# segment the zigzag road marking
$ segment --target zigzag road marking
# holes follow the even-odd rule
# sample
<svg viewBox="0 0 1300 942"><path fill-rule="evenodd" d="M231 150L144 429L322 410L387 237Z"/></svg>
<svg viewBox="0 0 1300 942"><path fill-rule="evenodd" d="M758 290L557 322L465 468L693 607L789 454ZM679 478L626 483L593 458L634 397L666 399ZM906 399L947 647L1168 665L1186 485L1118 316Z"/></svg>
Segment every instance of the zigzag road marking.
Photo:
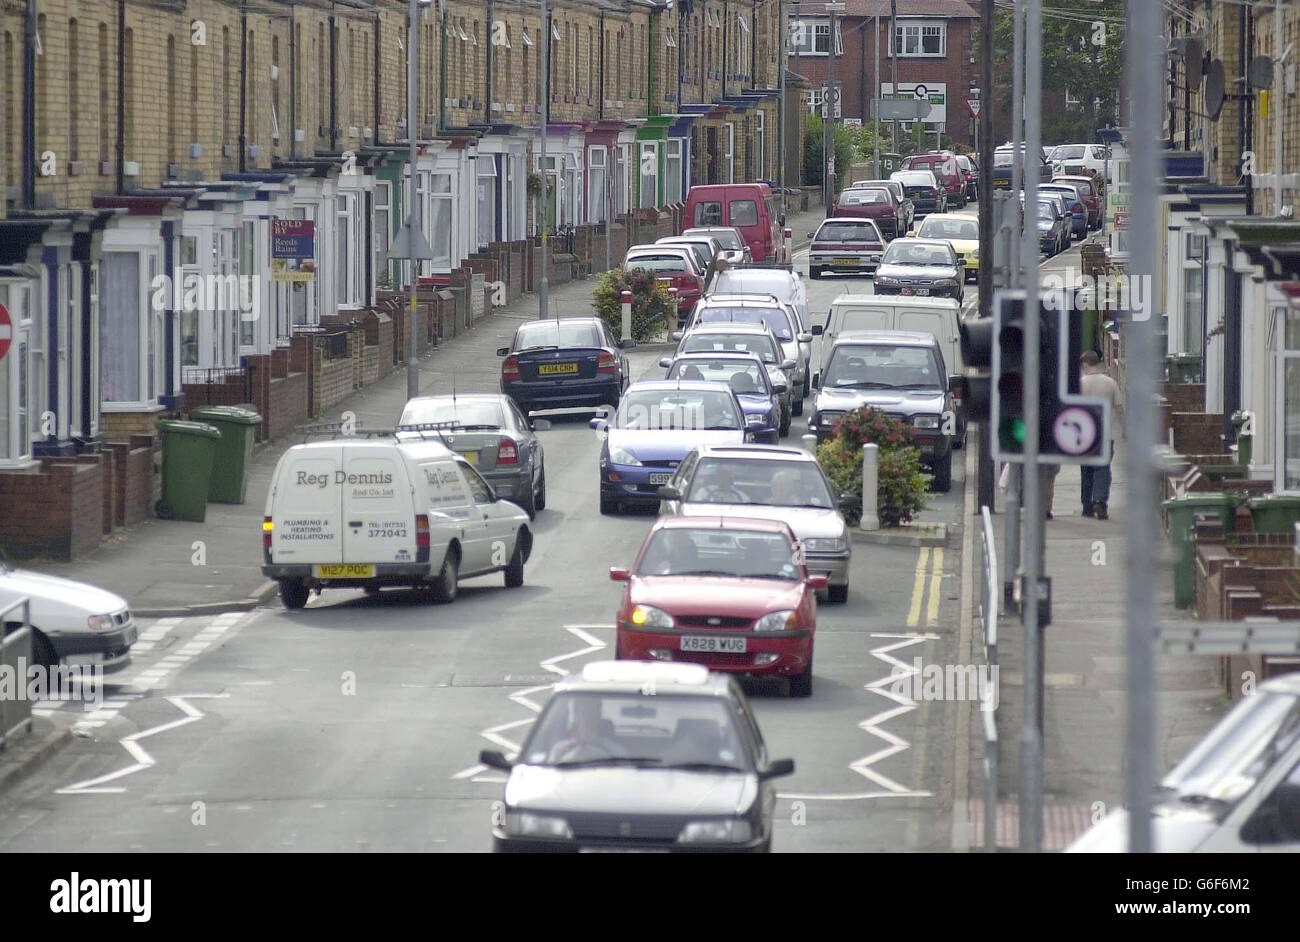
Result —
<svg viewBox="0 0 1300 942"><path fill-rule="evenodd" d="M138 741L142 739L192 723L202 718L205 714L187 701L194 699L223 699L229 697L227 693L213 694L195 694L165 698L184 713L184 717L130 735L119 741L134 761L132 765L98 777L56 790L54 794L120 794L127 790L123 787L101 787L108 783L154 766L156 762Z"/></svg>
<svg viewBox="0 0 1300 942"><path fill-rule="evenodd" d="M558 663L605 649L607 645L583 629L611 629L612 625L565 625L565 629L588 645L578 650L544 659L538 663L545 670L563 677L571 672ZM481 730L479 735L508 752L519 752L521 745L501 735L505 731L531 724L533 718L529 717ZM545 684L514 691L507 695L508 699L536 714L540 712L542 705L530 699L532 695L552 689L555 684ZM497 774L483 775L489 769L480 763L453 774L452 779L461 780L467 779L477 783L504 783L505 777Z"/></svg>

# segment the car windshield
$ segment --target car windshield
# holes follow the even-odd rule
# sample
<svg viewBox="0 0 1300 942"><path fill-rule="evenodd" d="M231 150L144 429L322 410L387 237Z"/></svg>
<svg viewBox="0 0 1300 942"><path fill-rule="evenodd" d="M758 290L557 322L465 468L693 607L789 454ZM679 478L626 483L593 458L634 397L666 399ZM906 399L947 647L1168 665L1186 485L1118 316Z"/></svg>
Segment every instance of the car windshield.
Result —
<svg viewBox="0 0 1300 942"><path fill-rule="evenodd" d="M978 240L978 224L974 220L954 219L945 219L934 217L930 217L923 222L917 236L925 238L965 240L973 241Z"/></svg>
<svg viewBox="0 0 1300 942"><path fill-rule="evenodd" d="M938 389L943 388L940 373L932 351L924 347L873 345L836 345L826 369L825 385L829 388L895 388Z"/></svg>
<svg viewBox="0 0 1300 942"><path fill-rule="evenodd" d="M516 352L541 347L558 347L562 348L577 347L593 348L602 346L600 332L594 324L586 323L569 324L548 322L540 322L520 327L516 333L513 348Z"/></svg>
<svg viewBox="0 0 1300 942"><path fill-rule="evenodd" d="M1054 219L1057 214L1057 209L1051 202L1043 201L1038 202L1038 215L1040 219Z"/></svg>
<svg viewBox="0 0 1300 942"><path fill-rule="evenodd" d="M1085 150L1084 146L1062 145L1056 148L1052 159L1060 160L1081 159L1085 157Z"/></svg>
<svg viewBox="0 0 1300 942"><path fill-rule="evenodd" d="M1007 151L996 151L994 157L994 167L1009 167L1013 165L1015 153L1009 150Z"/></svg>
<svg viewBox="0 0 1300 942"><path fill-rule="evenodd" d="M712 294L769 294L783 301L790 301L794 288L790 277L782 272L766 272L759 270L738 270L730 269L719 274L711 291Z"/></svg>
<svg viewBox="0 0 1300 942"><path fill-rule="evenodd" d="M399 426L408 426L441 423L451 423L458 427L479 427L496 429L503 428L505 424L504 411L499 403L479 400L456 400L450 397L412 401L407 403L399 420Z"/></svg>
<svg viewBox="0 0 1300 942"><path fill-rule="evenodd" d="M761 363L751 359L733 358L712 359L701 357L676 360L668 371L667 379L726 382L738 395L750 394L767 395L771 392L767 374Z"/></svg>
<svg viewBox="0 0 1300 942"><path fill-rule="evenodd" d="M738 323L768 326L783 342L793 340L794 336L788 313L783 308L754 306L716 306L710 305L699 310L697 323L705 324L718 323Z"/></svg>
<svg viewBox="0 0 1300 942"><path fill-rule="evenodd" d="M1211 801L1230 805L1250 791L1259 779L1290 747L1300 733L1300 698L1279 692L1260 691L1241 700L1162 780L1161 787L1186 802Z"/></svg>
<svg viewBox="0 0 1300 942"><path fill-rule="evenodd" d="M716 457L700 459L685 497L686 501L832 509L834 505L824 476L813 462Z"/></svg>
<svg viewBox="0 0 1300 942"><path fill-rule="evenodd" d="M636 567L636 574L643 576L726 576L795 581L801 578L793 543L781 532L702 528L666 528L655 531L649 539ZM713 485L724 497L729 481L723 476Z"/></svg>
<svg viewBox="0 0 1300 942"><path fill-rule="evenodd" d="M883 264L894 264L928 266L950 266L954 264L951 247L944 245L935 245L898 240L891 244L882 258Z"/></svg>
<svg viewBox="0 0 1300 942"><path fill-rule="evenodd" d="M642 269L654 272L682 272L687 270L687 263L682 256L675 254L648 254L629 257L625 266L625 270Z"/></svg>
<svg viewBox="0 0 1300 942"><path fill-rule="evenodd" d="M565 692L551 697L521 752L521 761L530 765L569 767L619 765L688 769L703 772L750 771L754 766L727 702L717 697L675 695L660 688L653 697L635 693Z"/></svg>
<svg viewBox="0 0 1300 942"><path fill-rule="evenodd" d="M622 429L737 430L743 430L745 426L732 396L720 390L704 389L642 389L628 391L620 403L616 417L615 426Z"/></svg>
<svg viewBox="0 0 1300 942"><path fill-rule="evenodd" d="M697 333L693 332L685 336L680 352L746 351L756 353L765 364L775 364L779 361L772 339L766 335L750 334Z"/></svg>
<svg viewBox="0 0 1300 942"><path fill-rule="evenodd" d="M841 223L824 223L818 231L815 237L815 241L824 242L858 242L879 243L880 239L879 234L873 225L865 224Z"/></svg>
<svg viewBox="0 0 1300 942"><path fill-rule="evenodd" d="M935 186L935 179L931 173L912 172L898 173L898 180L908 186Z"/></svg>

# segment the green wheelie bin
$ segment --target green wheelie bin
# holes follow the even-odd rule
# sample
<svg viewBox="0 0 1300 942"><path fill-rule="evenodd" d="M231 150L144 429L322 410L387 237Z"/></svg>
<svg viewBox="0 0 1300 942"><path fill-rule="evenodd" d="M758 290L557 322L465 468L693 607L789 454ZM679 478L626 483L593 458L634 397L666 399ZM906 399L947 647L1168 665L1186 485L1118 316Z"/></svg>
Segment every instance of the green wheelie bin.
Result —
<svg viewBox="0 0 1300 942"><path fill-rule="evenodd" d="M163 456L162 475L162 498L155 506L155 513L161 519L173 519L194 522L205 522L210 479L217 445L222 433L214 426L194 421L165 420L157 423L162 439Z"/></svg>
<svg viewBox="0 0 1300 942"><path fill-rule="evenodd" d="M234 406L205 406L190 409L191 419L216 427L222 434L216 446L216 453L208 493L208 501L216 503L242 504L245 500L248 466L250 462L257 427L263 418L255 411Z"/></svg>
<svg viewBox="0 0 1300 942"><path fill-rule="evenodd" d="M1252 499L1247 503L1252 513L1255 531L1259 533L1293 533L1295 522L1300 521L1300 497L1289 495L1267 494Z"/></svg>
<svg viewBox="0 0 1300 942"><path fill-rule="evenodd" d="M1194 574L1194 543L1193 538L1196 515L1214 515L1226 526L1231 524L1234 511L1234 498L1227 494L1216 492L1202 492L1166 500L1162 505L1169 515L1169 531L1175 557L1174 582L1174 596L1176 607L1187 608L1195 602Z"/></svg>

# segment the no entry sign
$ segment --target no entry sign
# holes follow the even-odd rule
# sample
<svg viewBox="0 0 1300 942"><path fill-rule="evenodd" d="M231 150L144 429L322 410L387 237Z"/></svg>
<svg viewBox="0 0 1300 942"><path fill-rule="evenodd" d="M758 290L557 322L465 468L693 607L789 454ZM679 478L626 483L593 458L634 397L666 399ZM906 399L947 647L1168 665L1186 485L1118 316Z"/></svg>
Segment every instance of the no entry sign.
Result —
<svg viewBox="0 0 1300 942"><path fill-rule="evenodd" d="M2 304L0 304L0 359L2 359L7 355L12 341L13 333L12 322L7 308Z"/></svg>

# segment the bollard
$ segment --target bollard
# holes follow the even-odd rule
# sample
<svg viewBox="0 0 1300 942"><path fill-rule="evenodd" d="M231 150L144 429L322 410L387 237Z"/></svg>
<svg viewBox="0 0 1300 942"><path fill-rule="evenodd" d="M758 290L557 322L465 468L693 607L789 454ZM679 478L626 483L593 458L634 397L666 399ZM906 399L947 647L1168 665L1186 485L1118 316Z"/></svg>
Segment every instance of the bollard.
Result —
<svg viewBox="0 0 1300 942"><path fill-rule="evenodd" d="M810 433L802 435L801 439L802 445L808 452L815 455L817 450L817 437L813 434ZM1300 547L1300 538L1298 538L1298 547Z"/></svg>
<svg viewBox="0 0 1300 942"><path fill-rule="evenodd" d="M675 316L677 325L681 326L682 322L682 318L679 305L678 292L678 288L670 286L669 291L672 300L671 311Z"/></svg>
<svg viewBox="0 0 1300 942"><path fill-rule="evenodd" d="M873 443L865 443L863 449L863 472L862 515L859 527L866 532L881 529L878 514L878 466L879 446Z"/></svg>
<svg viewBox="0 0 1300 942"><path fill-rule="evenodd" d="M621 294L622 315L621 328L621 339L626 340L631 339L631 312L633 296L631 291L624 289Z"/></svg>
<svg viewBox="0 0 1300 942"><path fill-rule="evenodd" d="M792 230L786 227L783 231L783 244L784 262L792 262L790 247L790 241L792 237Z"/></svg>

